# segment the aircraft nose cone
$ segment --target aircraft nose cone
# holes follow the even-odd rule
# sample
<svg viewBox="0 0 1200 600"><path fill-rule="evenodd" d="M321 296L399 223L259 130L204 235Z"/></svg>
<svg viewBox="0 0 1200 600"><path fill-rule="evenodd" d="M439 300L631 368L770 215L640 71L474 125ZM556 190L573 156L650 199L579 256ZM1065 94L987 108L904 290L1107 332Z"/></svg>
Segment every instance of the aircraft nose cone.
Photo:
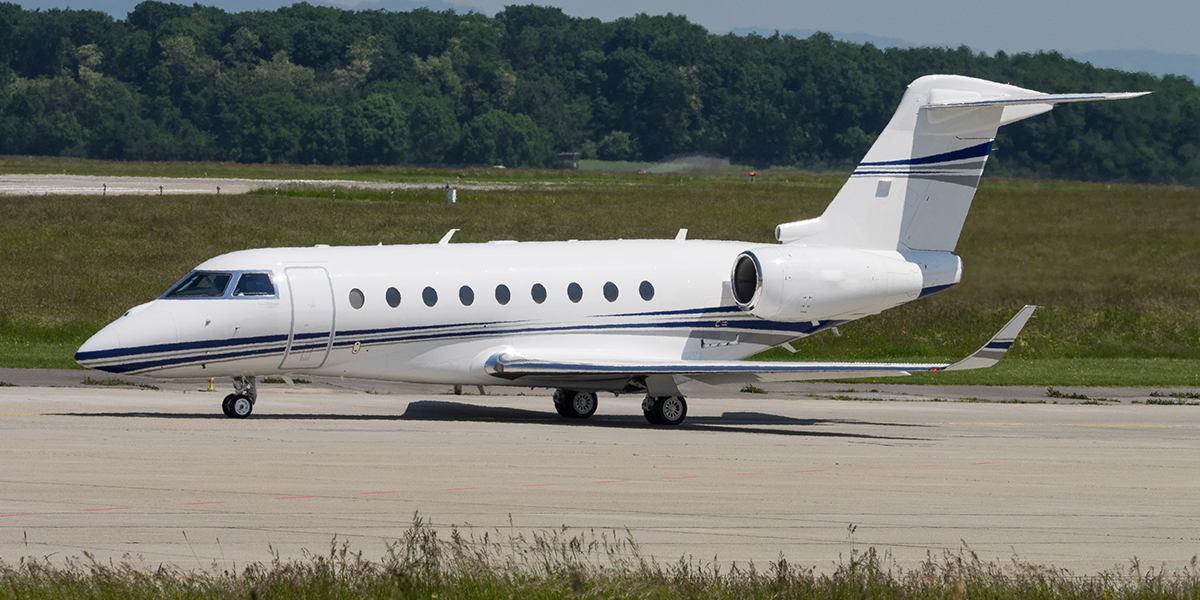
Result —
<svg viewBox="0 0 1200 600"><path fill-rule="evenodd" d="M138 356L178 341L178 334L175 319L171 312L148 305L145 310L132 310L121 318L108 325L87 340L77 351L74 358L81 365L89 368L116 373L129 371L128 364L138 360Z"/></svg>
<svg viewBox="0 0 1200 600"><path fill-rule="evenodd" d="M92 336L81 345L75 354L74 358L76 362L85 367L105 370L99 361L121 348L120 338L113 323L107 326Z"/></svg>

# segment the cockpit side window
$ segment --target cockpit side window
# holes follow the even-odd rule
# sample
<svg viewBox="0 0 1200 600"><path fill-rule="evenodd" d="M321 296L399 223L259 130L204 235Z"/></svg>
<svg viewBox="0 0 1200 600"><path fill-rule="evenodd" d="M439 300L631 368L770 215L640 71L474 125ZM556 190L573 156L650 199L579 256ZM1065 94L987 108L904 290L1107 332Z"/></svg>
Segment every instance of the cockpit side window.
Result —
<svg viewBox="0 0 1200 600"><path fill-rule="evenodd" d="M163 298L185 298L222 297L232 277L231 273L208 272L196 271L191 274L167 293Z"/></svg>
<svg viewBox="0 0 1200 600"><path fill-rule="evenodd" d="M234 297L243 296L271 296L275 295L275 290L269 274L265 273L244 273L240 277L233 293Z"/></svg>

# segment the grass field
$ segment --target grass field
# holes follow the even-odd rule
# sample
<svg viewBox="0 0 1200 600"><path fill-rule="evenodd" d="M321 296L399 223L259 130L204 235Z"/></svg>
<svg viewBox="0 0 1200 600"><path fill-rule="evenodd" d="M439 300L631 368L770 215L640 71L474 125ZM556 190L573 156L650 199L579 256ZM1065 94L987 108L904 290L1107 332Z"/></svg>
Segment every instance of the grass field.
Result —
<svg viewBox="0 0 1200 600"><path fill-rule="evenodd" d="M74 196L0 197L0 244L0 366L69 367L77 343L130 307L156 297L200 261L225 252L252 247L327 244L430 243L452 228L461 228L454 241L671 238L679 228L689 228L689 238L731 239L770 243L775 224L819 215L840 185L840 178L781 172L749 184L742 176L591 174L565 171L382 169L266 165L121 163L0 157L0 172L83 171L132 174L351 179L399 181L497 177L519 185L491 191L460 190L458 204L446 205L440 192L398 193L390 203L386 192L341 190L334 202L321 190L284 188L278 199L268 192L238 196ZM797 356L776 349L763 358L844 360L955 359L974 350L1024 303L1042 305L1009 356L1018 359L988 373L937 375L936 382L1025 383L1036 385L1153 385L1196 386L1200 362L1200 188L986 180L976 198L957 250L966 265L963 284L929 298L841 327L841 338L825 332L797 343Z"/></svg>
<svg viewBox="0 0 1200 600"><path fill-rule="evenodd" d="M617 532L572 532L565 529L512 539L501 535L467 538L452 530L447 540L418 520L401 539L391 543L381 560L371 560L334 541L328 552L300 561L280 561L244 566L215 564L208 571L184 571L163 565L153 570L134 563L105 564L83 558L59 565L33 558L17 565L0 564L0 598L40 599L87 598L99 599L270 598L452 598L465 600L503 598L773 599L777 598L876 599L1123 599L1194 598L1200 595L1200 575L1195 562L1174 573L1138 564L1080 577L1066 570L1014 560L1010 563L983 561L967 549L930 558L911 568L902 567L869 548L864 551L849 543L841 561L820 573L813 567L795 566L782 557L767 564L737 563L724 567L718 562L687 557L673 563L658 563L641 556L635 541Z"/></svg>

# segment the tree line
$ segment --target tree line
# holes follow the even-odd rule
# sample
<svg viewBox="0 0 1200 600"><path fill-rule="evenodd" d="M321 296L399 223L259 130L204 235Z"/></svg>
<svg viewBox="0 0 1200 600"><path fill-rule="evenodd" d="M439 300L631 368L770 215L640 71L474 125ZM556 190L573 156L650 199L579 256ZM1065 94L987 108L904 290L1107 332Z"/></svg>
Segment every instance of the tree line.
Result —
<svg viewBox="0 0 1200 600"><path fill-rule="evenodd" d="M989 173L1115 181L1200 183L1200 92L1189 79L1100 69L1052 53L987 55L962 48L881 49L817 34L811 37L716 35L680 16L634 16L610 22L571 17L554 7L510 6L494 16L417 9L410 12L352 11L300 3L280 10L231 13L215 8L145 1L121 20L93 10L28 11L13 3L0 3L0 153L130 160L225 160L272 163L555 166L557 151L611 160L655 160L683 153L714 153L760 167L847 168L862 156L889 119L908 82L931 72L969 75L1053 93L1152 90L1155 94L1135 101L1061 106L1049 114L1001 129Z"/></svg>

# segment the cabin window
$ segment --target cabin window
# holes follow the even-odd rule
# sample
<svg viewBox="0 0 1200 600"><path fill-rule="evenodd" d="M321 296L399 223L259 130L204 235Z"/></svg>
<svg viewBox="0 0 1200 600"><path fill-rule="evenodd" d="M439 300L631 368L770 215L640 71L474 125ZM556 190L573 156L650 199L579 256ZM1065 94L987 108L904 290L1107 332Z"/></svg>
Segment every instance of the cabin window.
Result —
<svg viewBox="0 0 1200 600"><path fill-rule="evenodd" d="M460 288L459 293L460 302L465 306L470 306L474 301L475 297L472 288L464 285Z"/></svg>
<svg viewBox="0 0 1200 600"><path fill-rule="evenodd" d="M394 308L398 307L401 302L401 295L398 289L394 287L392 287L387 290L385 297L388 305Z"/></svg>
<svg viewBox="0 0 1200 600"><path fill-rule="evenodd" d="M531 295L536 304L541 304L547 299L547 293L545 287L539 283L535 283L531 289Z"/></svg>
<svg viewBox="0 0 1200 600"><path fill-rule="evenodd" d="M431 287L425 287L422 293L422 299L427 306L432 307L438 302L438 295L435 289Z"/></svg>
<svg viewBox="0 0 1200 600"><path fill-rule="evenodd" d="M583 291L581 286L577 283L572 282L567 289L568 298L574 303L580 302L583 296Z"/></svg>
<svg viewBox="0 0 1200 600"><path fill-rule="evenodd" d="M606 282L603 288L603 293L606 300L610 302L614 302L617 300L619 293L617 286L612 282Z"/></svg>
<svg viewBox="0 0 1200 600"><path fill-rule="evenodd" d="M231 279L232 275L228 273L200 272L198 271L191 274L167 293L164 297L171 298L222 297Z"/></svg>
<svg viewBox="0 0 1200 600"><path fill-rule="evenodd" d="M642 281L639 287L639 293L643 300L650 301L654 297L655 291L653 285L648 281Z"/></svg>
<svg viewBox="0 0 1200 600"><path fill-rule="evenodd" d="M363 306L365 299L363 292L355 287L349 294L349 299L351 306L355 309L359 309Z"/></svg>
<svg viewBox="0 0 1200 600"><path fill-rule="evenodd" d="M511 298L511 293L508 287L503 284L496 286L495 295L497 302L501 305L507 305Z"/></svg>
<svg viewBox="0 0 1200 600"><path fill-rule="evenodd" d="M275 289L269 274L265 273L244 273L240 277L233 293L234 296L275 296Z"/></svg>

